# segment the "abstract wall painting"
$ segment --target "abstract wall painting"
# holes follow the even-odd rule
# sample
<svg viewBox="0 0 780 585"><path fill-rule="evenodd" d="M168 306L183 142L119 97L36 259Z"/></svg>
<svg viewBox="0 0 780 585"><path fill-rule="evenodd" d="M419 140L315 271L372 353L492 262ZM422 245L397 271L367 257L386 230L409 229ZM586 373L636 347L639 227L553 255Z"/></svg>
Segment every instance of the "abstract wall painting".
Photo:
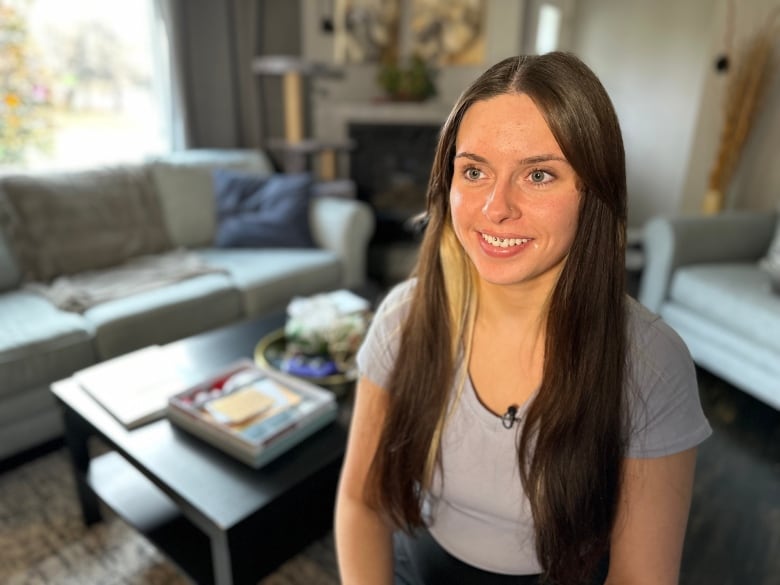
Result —
<svg viewBox="0 0 780 585"><path fill-rule="evenodd" d="M449 65L477 65L483 63L485 58L485 0L411 0L411 10L410 31L411 41L410 54L419 56L426 62L440 66Z"/></svg>
<svg viewBox="0 0 780 585"><path fill-rule="evenodd" d="M430 65L440 66L455 65L478 65L484 63L486 42L485 26L486 0L333 0L333 24L335 61L340 64L383 63L394 63L401 59L417 56Z"/></svg>

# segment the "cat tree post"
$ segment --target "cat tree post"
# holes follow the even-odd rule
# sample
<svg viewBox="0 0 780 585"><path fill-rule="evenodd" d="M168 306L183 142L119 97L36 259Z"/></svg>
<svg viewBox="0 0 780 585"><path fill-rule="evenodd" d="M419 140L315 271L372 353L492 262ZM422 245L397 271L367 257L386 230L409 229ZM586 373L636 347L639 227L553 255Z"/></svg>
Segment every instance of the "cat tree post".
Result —
<svg viewBox="0 0 780 585"><path fill-rule="evenodd" d="M252 66L253 72L258 75L276 75L282 77L282 101L284 113L284 139L275 138L269 139L269 148L280 155L283 171L289 173L312 171L314 166L318 167L320 181L333 182L337 181L337 154L353 148L353 141L329 142L307 137L305 129L306 123L304 105L305 82L307 77L318 76L337 76L341 74L338 70L291 56L263 56L254 58ZM319 165L313 165L310 159L318 156Z"/></svg>
<svg viewBox="0 0 780 585"><path fill-rule="evenodd" d="M288 71L283 74L283 96L285 127L285 137L288 143L294 144L303 141L303 115L302 92L302 81L300 72L296 71Z"/></svg>

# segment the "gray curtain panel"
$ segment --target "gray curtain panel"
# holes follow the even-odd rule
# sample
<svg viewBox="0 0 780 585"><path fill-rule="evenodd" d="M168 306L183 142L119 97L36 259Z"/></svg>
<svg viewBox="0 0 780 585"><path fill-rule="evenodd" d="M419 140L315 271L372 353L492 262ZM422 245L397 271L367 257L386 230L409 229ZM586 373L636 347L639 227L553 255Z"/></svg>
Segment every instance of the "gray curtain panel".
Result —
<svg viewBox="0 0 780 585"><path fill-rule="evenodd" d="M262 133L259 110L258 82L251 70L251 62L258 50L258 15L257 0L154 0L157 15L167 35L169 48L169 125L174 149L193 148L257 148L262 146Z"/></svg>

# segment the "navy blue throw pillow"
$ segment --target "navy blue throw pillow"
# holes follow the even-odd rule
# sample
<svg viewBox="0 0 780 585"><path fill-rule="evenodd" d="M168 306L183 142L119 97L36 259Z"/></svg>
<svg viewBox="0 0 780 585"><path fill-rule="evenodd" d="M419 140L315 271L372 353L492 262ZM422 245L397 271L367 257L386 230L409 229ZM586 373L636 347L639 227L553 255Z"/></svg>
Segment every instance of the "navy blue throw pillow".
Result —
<svg viewBox="0 0 780 585"><path fill-rule="evenodd" d="M217 213L217 228L215 244L220 247L274 247L297 248L314 247L309 224L309 207L312 190L312 177L309 173L260 175L251 173L217 168L213 173Z"/></svg>

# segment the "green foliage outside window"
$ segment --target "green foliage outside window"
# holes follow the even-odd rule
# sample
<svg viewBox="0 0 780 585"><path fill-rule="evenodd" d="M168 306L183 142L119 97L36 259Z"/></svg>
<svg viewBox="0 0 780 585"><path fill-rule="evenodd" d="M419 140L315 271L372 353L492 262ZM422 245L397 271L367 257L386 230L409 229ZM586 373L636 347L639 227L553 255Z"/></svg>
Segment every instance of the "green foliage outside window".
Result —
<svg viewBox="0 0 780 585"><path fill-rule="evenodd" d="M29 35L24 10L30 1L0 0L0 165L23 163L32 149L46 150L51 145L52 129L48 75L41 64Z"/></svg>

